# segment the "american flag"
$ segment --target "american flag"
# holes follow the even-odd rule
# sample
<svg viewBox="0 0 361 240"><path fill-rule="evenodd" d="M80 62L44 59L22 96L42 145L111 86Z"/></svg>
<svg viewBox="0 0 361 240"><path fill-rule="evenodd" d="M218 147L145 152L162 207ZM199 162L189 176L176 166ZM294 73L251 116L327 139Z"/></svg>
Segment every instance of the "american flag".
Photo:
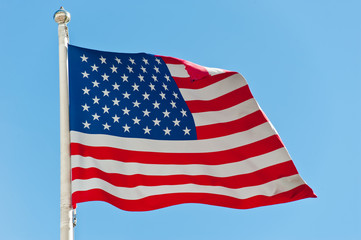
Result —
<svg viewBox="0 0 361 240"><path fill-rule="evenodd" d="M78 203L89 201L105 201L121 209L131 211L146 211L183 203L200 203L242 209L287 202L315 196L312 190L300 177L287 151L273 127L255 101L244 78L239 73L213 68L206 68L184 60L170 57L158 56L144 53L130 54L97 51L69 45L68 53L69 65L70 124L71 138L72 190L73 207Z"/></svg>

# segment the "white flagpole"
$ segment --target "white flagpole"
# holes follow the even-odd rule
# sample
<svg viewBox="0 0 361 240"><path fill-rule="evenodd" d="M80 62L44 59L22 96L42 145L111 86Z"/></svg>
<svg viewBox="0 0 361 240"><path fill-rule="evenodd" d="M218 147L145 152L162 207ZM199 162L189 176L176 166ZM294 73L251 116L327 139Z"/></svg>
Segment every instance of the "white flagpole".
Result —
<svg viewBox="0 0 361 240"><path fill-rule="evenodd" d="M60 175L60 240L73 240L73 214L71 200L71 174L70 151L69 115L68 73L68 43L69 41L67 24L70 20L70 14L62 6L54 15L54 19L58 24L59 52L59 76L60 98L60 159L61 157Z"/></svg>

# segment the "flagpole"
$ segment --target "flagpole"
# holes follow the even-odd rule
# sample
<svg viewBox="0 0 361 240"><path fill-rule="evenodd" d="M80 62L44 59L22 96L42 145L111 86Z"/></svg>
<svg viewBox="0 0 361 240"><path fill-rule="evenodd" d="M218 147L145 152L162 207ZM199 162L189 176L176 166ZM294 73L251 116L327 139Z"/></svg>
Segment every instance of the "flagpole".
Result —
<svg viewBox="0 0 361 240"><path fill-rule="evenodd" d="M73 240L73 213L71 201L71 174L70 151L69 113L68 83L68 44L69 40L67 24L70 20L70 13L66 11L62 6L54 15L54 19L58 24L59 52L59 76L60 98L60 158L61 163L60 170L60 240Z"/></svg>

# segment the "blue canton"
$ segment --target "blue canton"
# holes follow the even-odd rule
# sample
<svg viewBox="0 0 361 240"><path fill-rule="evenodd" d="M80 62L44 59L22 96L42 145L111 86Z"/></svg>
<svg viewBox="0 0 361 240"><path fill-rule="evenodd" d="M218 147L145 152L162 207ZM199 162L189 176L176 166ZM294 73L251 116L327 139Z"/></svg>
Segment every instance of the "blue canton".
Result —
<svg viewBox="0 0 361 240"><path fill-rule="evenodd" d="M153 55L143 53L133 54L127 54L97 51L69 45L68 51L69 67L70 122L70 129L86 133L97 134L105 134L125 137L170 140L185 140L196 139L196 132L195 125L192 115L166 65L162 59Z"/></svg>

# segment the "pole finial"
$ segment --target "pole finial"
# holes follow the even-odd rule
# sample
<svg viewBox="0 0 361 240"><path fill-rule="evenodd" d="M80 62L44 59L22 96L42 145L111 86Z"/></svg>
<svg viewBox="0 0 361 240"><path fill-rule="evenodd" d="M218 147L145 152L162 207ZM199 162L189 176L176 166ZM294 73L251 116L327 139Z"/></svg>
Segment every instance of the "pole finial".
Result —
<svg viewBox="0 0 361 240"><path fill-rule="evenodd" d="M56 23L57 22L59 24L65 24L69 22L71 18L70 13L66 11L62 6L58 11L55 12L53 17Z"/></svg>

